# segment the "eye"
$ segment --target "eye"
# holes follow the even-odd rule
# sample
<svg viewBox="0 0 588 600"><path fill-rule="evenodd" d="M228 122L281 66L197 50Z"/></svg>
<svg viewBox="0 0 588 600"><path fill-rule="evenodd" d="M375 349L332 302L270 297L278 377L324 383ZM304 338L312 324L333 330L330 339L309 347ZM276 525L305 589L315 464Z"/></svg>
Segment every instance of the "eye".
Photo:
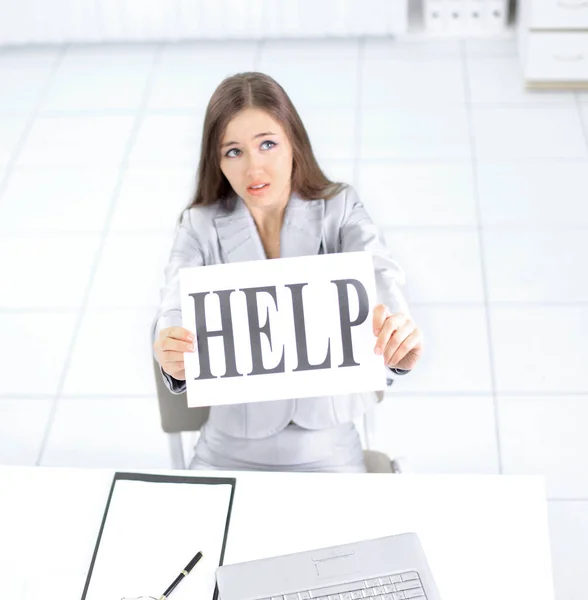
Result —
<svg viewBox="0 0 588 600"><path fill-rule="evenodd" d="M262 142L260 146L261 150L269 150L278 144L271 140L267 140ZM235 158L241 154L240 150L236 148L233 148L226 152L225 157L231 158Z"/></svg>

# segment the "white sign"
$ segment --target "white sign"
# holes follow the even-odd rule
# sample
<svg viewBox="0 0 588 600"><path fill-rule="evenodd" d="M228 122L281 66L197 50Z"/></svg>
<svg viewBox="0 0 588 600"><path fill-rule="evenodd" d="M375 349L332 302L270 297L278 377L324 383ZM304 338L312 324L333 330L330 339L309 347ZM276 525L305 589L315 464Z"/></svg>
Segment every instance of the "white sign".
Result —
<svg viewBox="0 0 588 600"><path fill-rule="evenodd" d="M373 260L369 252L356 252L293 258L275 259L180 269L181 305L183 327L196 334L195 352L184 353L188 406L205 406L374 391L385 389L385 372L383 358L374 353L376 338L373 333L373 308L377 304Z"/></svg>

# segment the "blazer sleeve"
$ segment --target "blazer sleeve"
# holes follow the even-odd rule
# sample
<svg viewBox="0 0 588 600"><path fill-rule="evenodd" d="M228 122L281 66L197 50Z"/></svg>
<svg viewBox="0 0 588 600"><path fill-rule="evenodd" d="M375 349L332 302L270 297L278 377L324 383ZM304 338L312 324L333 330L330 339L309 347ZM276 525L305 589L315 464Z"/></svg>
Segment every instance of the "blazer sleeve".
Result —
<svg viewBox="0 0 588 600"><path fill-rule="evenodd" d="M180 276L179 272L180 268L203 266L205 261L202 245L196 235L191 222L190 211L185 211L183 215L172 246L169 259L164 271L165 282L160 291L160 299L159 308L153 324L153 343L158 338L161 330L173 326L182 326L180 286ZM186 388L185 381L178 380L165 372L160 366L162 376L171 392L175 394L182 394Z"/></svg>
<svg viewBox="0 0 588 600"><path fill-rule="evenodd" d="M400 287L405 284L405 274L399 264L393 260L376 226L367 213L354 188L350 186L346 191L345 206L340 231L340 246L342 252L369 251L373 256L378 302L384 304L394 313L400 312L410 316L409 308ZM387 366L388 371L398 375L404 375L411 371Z"/></svg>

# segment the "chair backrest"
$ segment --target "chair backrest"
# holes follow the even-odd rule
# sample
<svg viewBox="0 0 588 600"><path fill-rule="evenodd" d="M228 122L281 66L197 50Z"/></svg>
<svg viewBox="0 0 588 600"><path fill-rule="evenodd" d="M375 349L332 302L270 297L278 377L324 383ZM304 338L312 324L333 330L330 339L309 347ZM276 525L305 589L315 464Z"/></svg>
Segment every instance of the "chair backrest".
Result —
<svg viewBox="0 0 588 600"><path fill-rule="evenodd" d="M153 356L153 364L162 429L167 433L175 433L185 431L198 431L207 420L209 415L209 407L187 407L187 395L185 392L181 394L172 394L167 387L163 379L157 360Z"/></svg>
<svg viewBox="0 0 588 600"><path fill-rule="evenodd" d="M153 365L161 422L163 431L173 435L169 435L173 468L182 469L186 468L181 437L180 433L184 431L199 431L208 419L210 407L187 407L187 393L172 394L167 387L163 379L160 366L156 359L152 356ZM388 473L393 472L392 463L387 455L379 452L364 450L364 460L368 473ZM378 391L378 401L382 401L385 391ZM152 326L152 338L155 327L155 320Z"/></svg>

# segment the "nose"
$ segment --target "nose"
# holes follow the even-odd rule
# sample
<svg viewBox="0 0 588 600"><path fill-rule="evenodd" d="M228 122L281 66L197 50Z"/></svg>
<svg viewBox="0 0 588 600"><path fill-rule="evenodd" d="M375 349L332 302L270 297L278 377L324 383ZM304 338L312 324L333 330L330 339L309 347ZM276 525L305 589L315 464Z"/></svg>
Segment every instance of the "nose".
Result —
<svg viewBox="0 0 588 600"><path fill-rule="evenodd" d="M263 164L263 158L258 152L252 152L248 153L246 161L246 169L248 175L253 175L257 174L262 170Z"/></svg>

